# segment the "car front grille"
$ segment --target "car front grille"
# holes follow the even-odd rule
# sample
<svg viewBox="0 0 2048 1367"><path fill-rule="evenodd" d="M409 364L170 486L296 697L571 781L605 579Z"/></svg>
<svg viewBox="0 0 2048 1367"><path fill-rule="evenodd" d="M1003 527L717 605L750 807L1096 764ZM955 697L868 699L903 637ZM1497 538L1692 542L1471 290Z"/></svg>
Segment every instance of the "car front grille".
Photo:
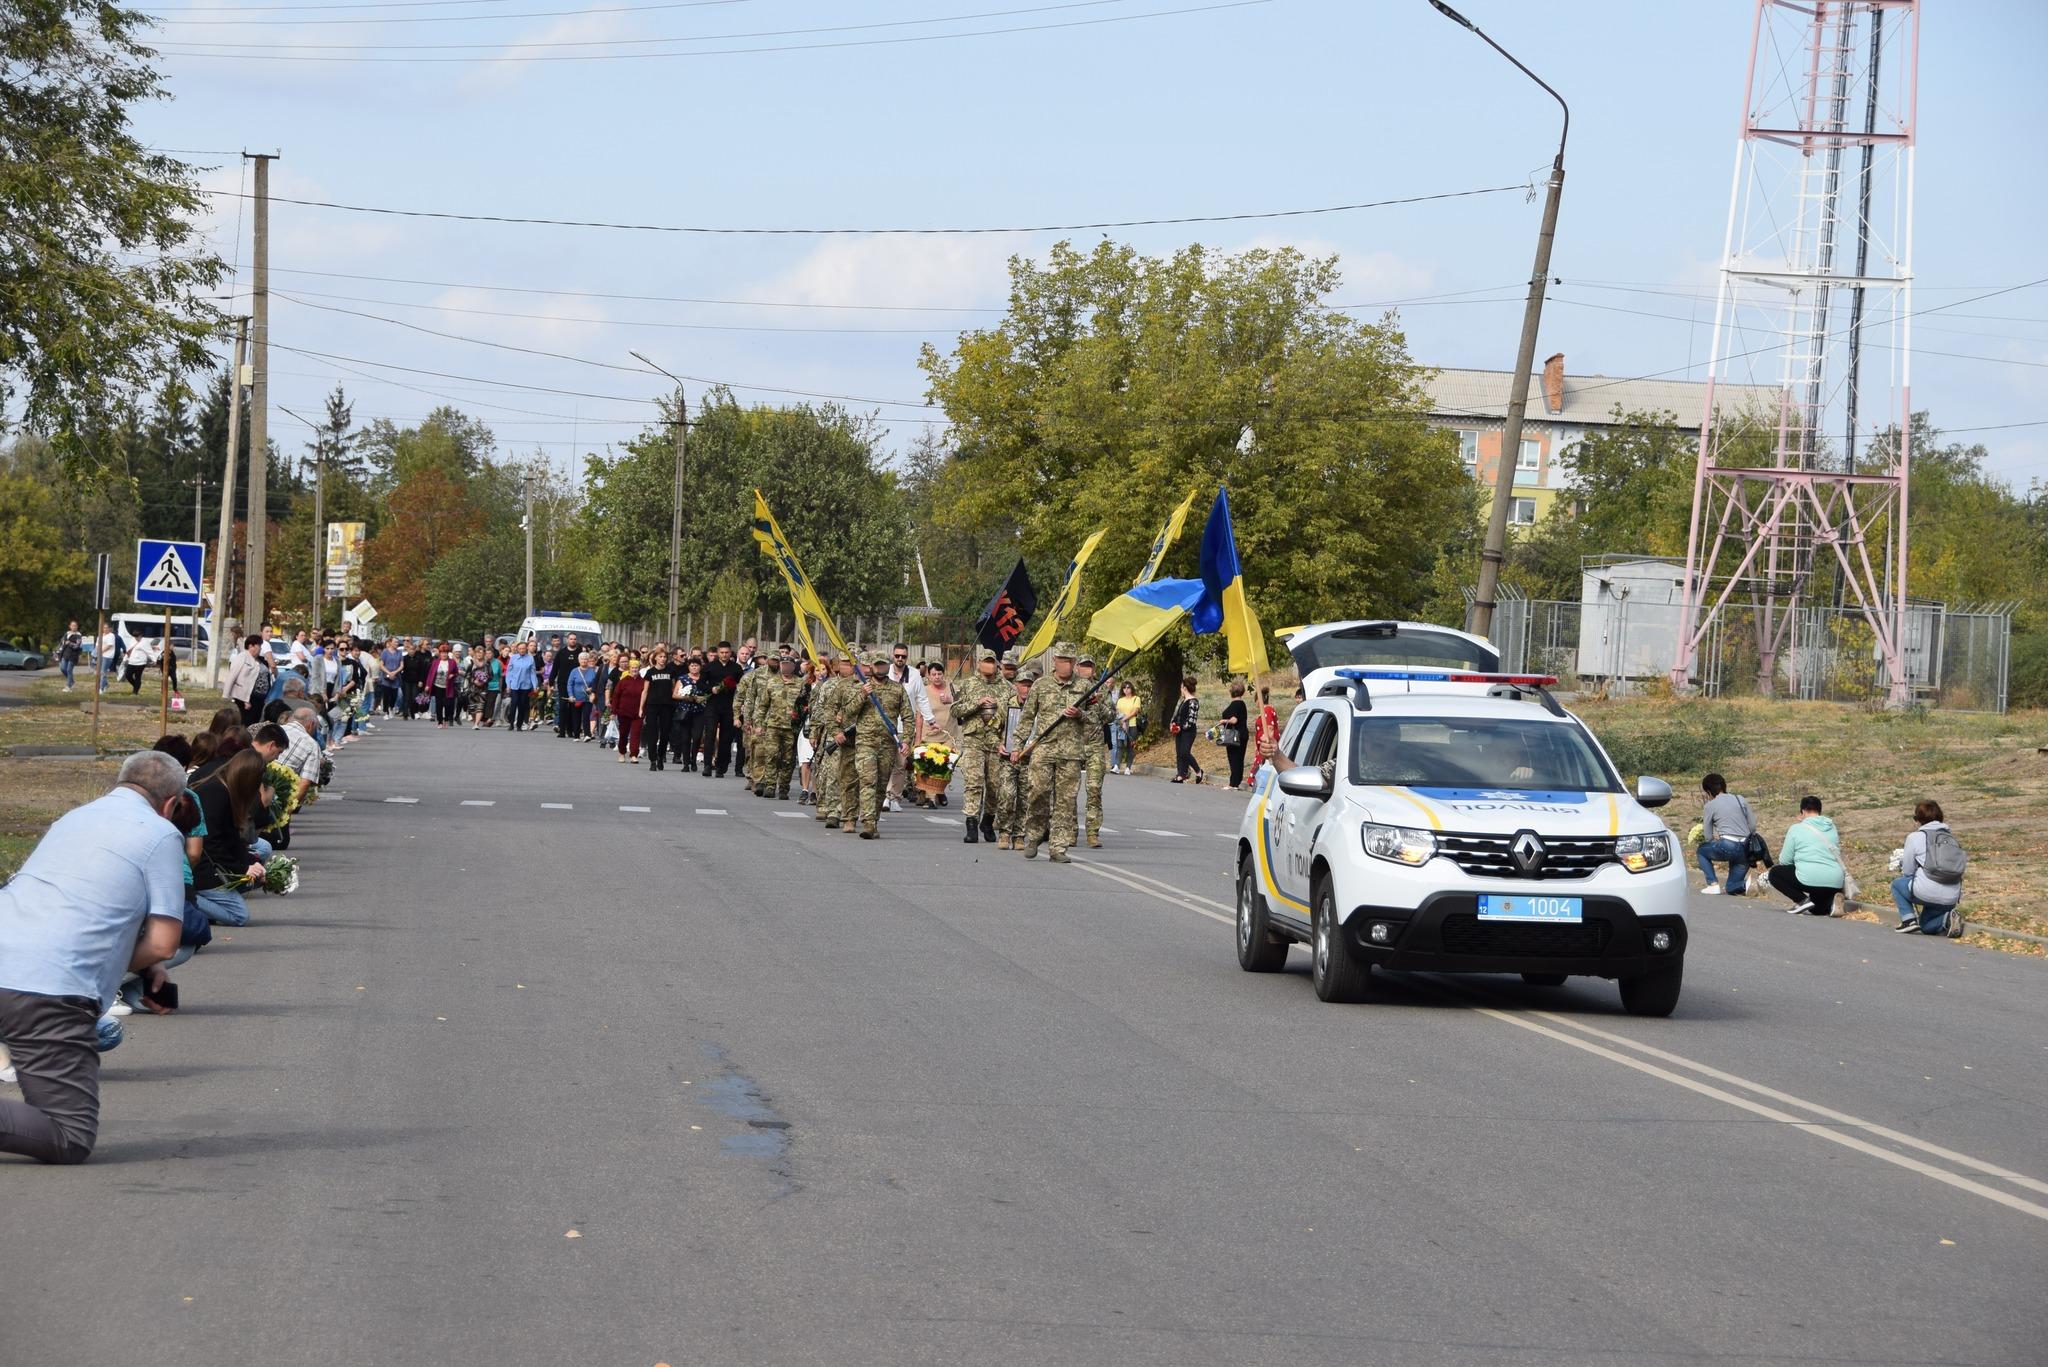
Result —
<svg viewBox="0 0 2048 1367"><path fill-rule="evenodd" d="M1602 956L1612 935L1613 926L1605 921L1589 921L1579 925L1480 921L1474 913L1454 913L1444 917L1440 929L1442 949L1449 954L1498 957L1587 958Z"/></svg>
<svg viewBox="0 0 2048 1367"><path fill-rule="evenodd" d="M1516 860L1512 851L1515 834L1476 834L1440 832L1436 835L1439 854L1450 858L1467 874L1483 877L1540 880L1578 879L1588 877L1601 866L1615 861L1615 839L1611 837L1587 838L1542 837L1546 853L1535 871L1525 872Z"/></svg>

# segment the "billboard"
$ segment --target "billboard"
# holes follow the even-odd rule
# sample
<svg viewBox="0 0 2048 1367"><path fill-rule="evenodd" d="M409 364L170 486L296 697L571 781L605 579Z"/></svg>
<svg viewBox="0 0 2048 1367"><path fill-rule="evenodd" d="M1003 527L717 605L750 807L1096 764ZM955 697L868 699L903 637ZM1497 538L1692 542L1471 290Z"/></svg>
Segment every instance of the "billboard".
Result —
<svg viewBox="0 0 2048 1367"><path fill-rule="evenodd" d="M364 522L331 522L327 524L325 568L327 593L339 597L358 597L364 592L364 554L367 526Z"/></svg>

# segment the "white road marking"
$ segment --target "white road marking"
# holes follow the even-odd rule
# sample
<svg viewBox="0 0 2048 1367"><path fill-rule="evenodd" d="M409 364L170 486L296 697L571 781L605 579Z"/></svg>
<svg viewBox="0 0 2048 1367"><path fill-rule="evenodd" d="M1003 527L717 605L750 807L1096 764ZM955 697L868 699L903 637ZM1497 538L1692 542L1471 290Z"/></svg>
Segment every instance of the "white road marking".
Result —
<svg viewBox="0 0 2048 1367"><path fill-rule="evenodd" d="M1103 834L1112 835L1120 834L1115 828L1102 827L1099 831Z"/></svg>
<svg viewBox="0 0 2048 1367"><path fill-rule="evenodd" d="M701 816L724 816L728 815L727 809L715 808L696 808L695 813Z"/></svg>
<svg viewBox="0 0 2048 1367"><path fill-rule="evenodd" d="M1167 838L1186 838L1184 834L1179 832L1149 828L1139 828L1141 833L1151 834Z"/></svg>
<svg viewBox="0 0 2048 1367"><path fill-rule="evenodd" d="M1827 1122L1857 1129L2031 1190L2048 1193L2048 1183L1828 1108L1647 1044L1554 1013L1505 1010L1465 1000L1466 1009L1535 1033L1715 1100L1938 1181L2048 1222L2048 1207L1828 1127ZM1221 908L1222 904L1130 870L1089 860L1075 860L1078 867L1152 897L1218 921L1233 923L1235 919L1195 904ZM1769 1107L1745 1097L1553 1027L1545 1021L1661 1059L1823 1118L1816 1121ZM1432 984L1469 998L1474 989L1432 978Z"/></svg>
<svg viewBox="0 0 2048 1367"><path fill-rule="evenodd" d="M565 803L555 803L544 802L539 805L543 810L574 810L573 804Z"/></svg>
<svg viewBox="0 0 2048 1367"><path fill-rule="evenodd" d="M463 800L460 805L468 807L490 807L495 805L495 800Z"/></svg>
<svg viewBox="0 0 2048 1367"><path fill-rule="evenodd" d="M1230 840L1234 840L1238 838L1236 833L1228 832L1216 832L1215 837Z"/></svg>
<svg viewBox="0 0 2048 1367"><path fill-rule="evenodd" d="M387 797L383 802L391 804L414 805L418 803L419 799L412 797Z"/></svg>
<svg viewBox="0 0 2048 1367"><path fill-rule="evenodd" d="M956 822L951 818L932 816L928 816L924 818L930 823L945 826L952 826Z"/></svg>
<svg viewBox="0 0 2048 1367"><path fill-rule="evenodd" d="M1121 866L1101 865L1112 869L1127 878L1135 879L1171 894L1177 899L1201 904L1221 912L1229 913L1228 919L1234 921L1236 909L1233 905L1207 898L1177 886Z"/></svg>
<svg viewBox="0 0 2048 1367"><path fill-rule="evenodd" d="M803 812L781 811L777 811L773 814L778 818L789 819L807 819L810 814Z"/></svg>
<svg viewBox="0 0 2048 1367"><path fill-rule="evenodd" d="M646 806L622 805L618 808L621 812L644 813L651 813L651 808Z"/></svg>

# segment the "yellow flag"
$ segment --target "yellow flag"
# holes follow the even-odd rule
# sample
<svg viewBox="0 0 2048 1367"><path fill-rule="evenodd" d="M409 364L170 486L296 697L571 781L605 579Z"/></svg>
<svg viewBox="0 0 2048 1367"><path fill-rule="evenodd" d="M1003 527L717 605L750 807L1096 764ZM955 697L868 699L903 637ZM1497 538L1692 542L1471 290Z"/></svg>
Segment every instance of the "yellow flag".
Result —
<svg viewBox="0 0 2048 1367"><path fill-rule="evenodd" d="M1105 528L1094 532L1083 542L1073 559L1061 590L1043 617L1034 635L1022 654L1023 660L1035 658L1061 639L1065 620L1073 611L1079 600L1081 571L1106 532Z"/></svg>
<svg viewBox="0 0 2048 1367"><path fill-rule="evenodd" d="M791 596L798 634L810 658L816 663L820 657L808 627L808 618L816 617L832 647L844 655L851 653L772 515L760 491L756 489L756 506L752 532L763 553L775 563L785 579Z"/></svg>
<svg viewBox="0 0 2048 1367"><path fill-rule="evenodd" d="M1133 583L1133 587L1153 581L1157 575L1165 555L1179 536L1192 506L1199 494L1197 488L1172 512L1154 542L1145 566Z"/></svg>

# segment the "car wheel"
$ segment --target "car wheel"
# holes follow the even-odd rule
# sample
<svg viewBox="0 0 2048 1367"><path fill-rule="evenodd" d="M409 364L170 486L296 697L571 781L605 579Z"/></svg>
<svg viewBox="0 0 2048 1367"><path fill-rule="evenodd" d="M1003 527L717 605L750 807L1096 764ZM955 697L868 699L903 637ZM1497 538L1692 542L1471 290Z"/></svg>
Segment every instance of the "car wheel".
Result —
<svg viewBox="0 0 2048 1367"><path fill-rule="evenodd" d="M1335 896L1329 880L1327 876L1317 879L1312 892L1312 980L1318 997L1325 1002L1349 1003L1360 1000L1368 991L1371 965L1357 958L1345 941L1336 917Z"/></svg>
<svg viewBox="0 0 2048 1367"><path fill-rule="evenodd" d="M1679 999L1682 985L1682 964L1650 973L1620 980L1618 985L1623 1006L1631 1014L1640 1016L1665 1017L1671 1015Z"/></svg>
<svg viewBox="0 0 2048 1367"><path fill-rule="evenodd" d="M1567 975L1551 973L1531 973L1525 972L1520 975L1526 984L1538 987L1555 987L1560 986L1567 980Z"/></svg>
<svg viewBox="0 0 2048 1367"><path fill-rule="evenodd" d="M1252 855L1248 852L1240 857L1237 884L1236 930L1238 962L1246 972L1271 973L1284 968L1289 943L1272 935L1266 903L1258 891Z"/></svg>

